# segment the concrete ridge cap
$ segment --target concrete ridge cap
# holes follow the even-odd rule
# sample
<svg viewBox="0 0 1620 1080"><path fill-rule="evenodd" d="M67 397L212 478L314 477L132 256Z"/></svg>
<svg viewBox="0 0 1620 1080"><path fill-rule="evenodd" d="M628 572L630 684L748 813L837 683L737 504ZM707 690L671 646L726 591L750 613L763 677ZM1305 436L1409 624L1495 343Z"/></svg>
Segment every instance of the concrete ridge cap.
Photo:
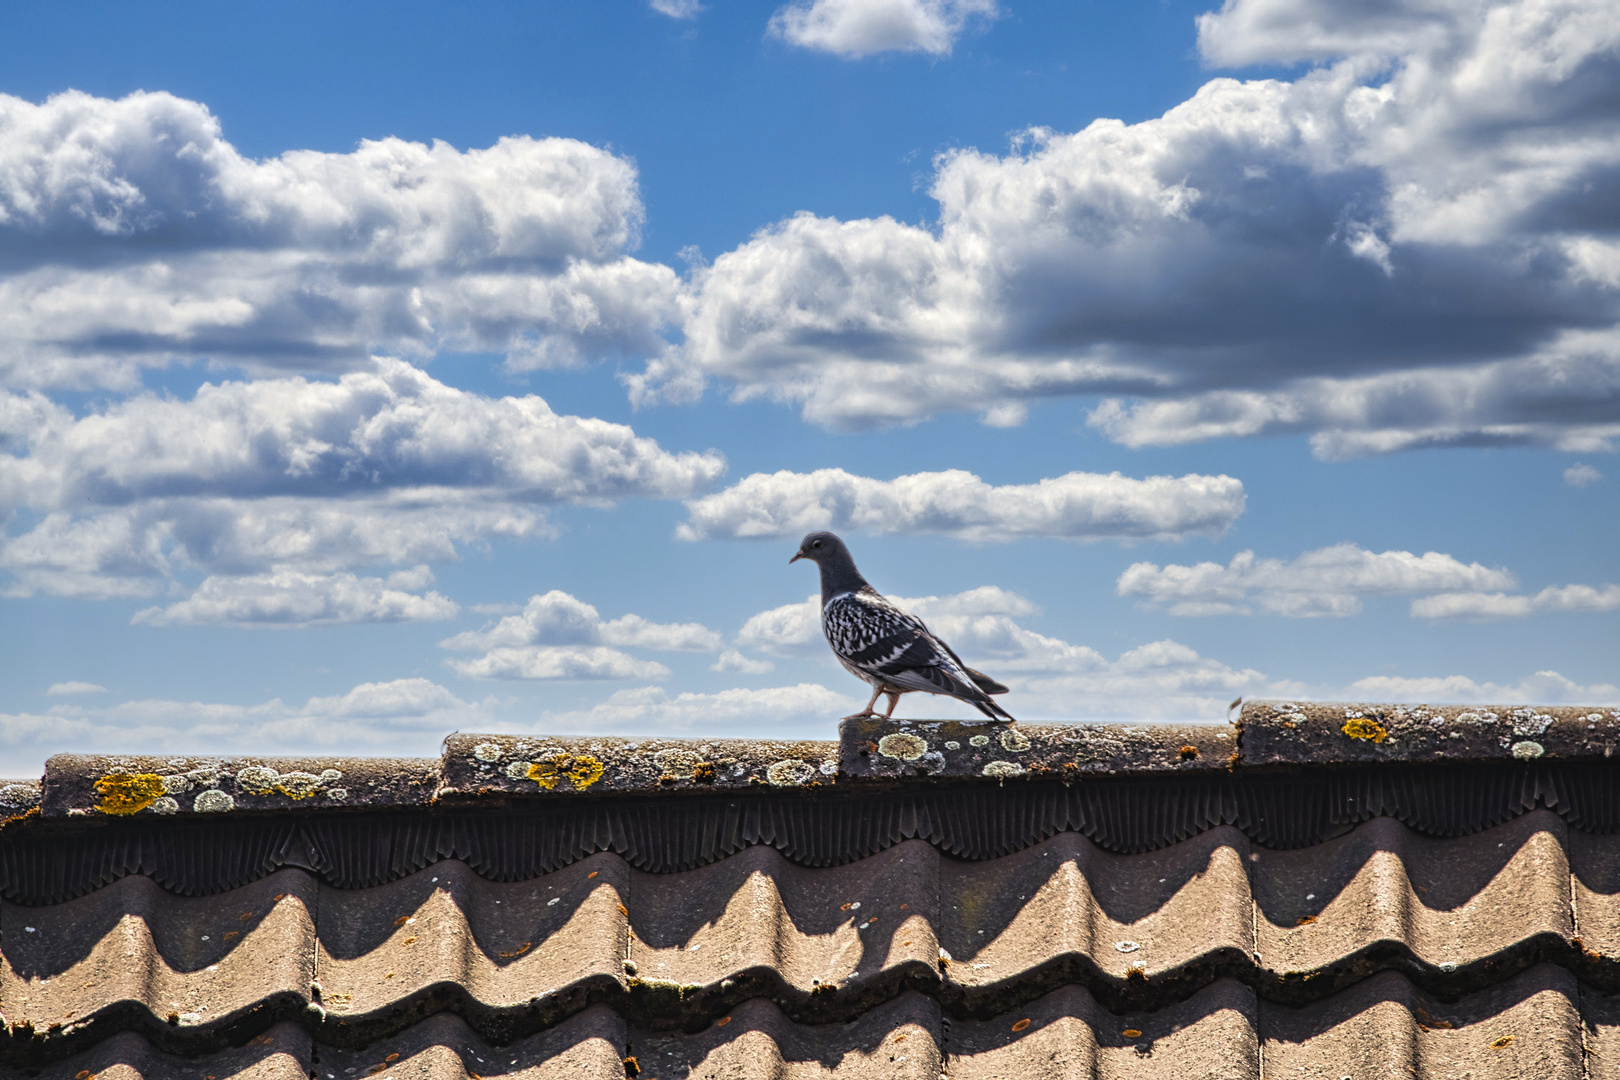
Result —
<svg viewBox="0 0 1620 1080"><path fill-rule="evenodd" d="M846 719L836 740L452 733L437 759L356 756L61 754L49 759L42 779L0 780L0 818L12 819L37 809L46 817L192 816L241 811L329 811L467 805L571 796L719 794L727 791L837 788L866 783L1089 778L1239 772L1252 767L1608 760L1620 746L1620 706L1443 705L1265 700L1245 702L1236 722L1088 722L1040 724L984 720Z"/></svg>

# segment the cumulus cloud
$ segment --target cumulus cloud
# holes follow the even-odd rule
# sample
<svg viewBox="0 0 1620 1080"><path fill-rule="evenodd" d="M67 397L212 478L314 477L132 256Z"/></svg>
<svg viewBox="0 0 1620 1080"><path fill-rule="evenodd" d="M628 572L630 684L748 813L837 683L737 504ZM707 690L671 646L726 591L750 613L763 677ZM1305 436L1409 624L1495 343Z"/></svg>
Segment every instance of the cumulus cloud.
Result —
<svg viewBox="0 0 1620 1080"><path fill-rule="evenodd" d="M53 684L46 690L47 696L77 696L101 694L107 692L107 688L98 684L81 681L68 681Z"/></svg>
<svg viewBox="0 0 1620 1080"><path fill-rule="evenodd" d="M447 666L465 677L535 679L660 679L670 675L667 666L622 652L623 647L660 651L720 651L723 642L719 633L696 623L655 623L635 613L604 621L595 607L558 589L532 597L519 614L510 615L481 630L461 632L439 643L444 649L485 652L480 658L446 660Z"/></svg>
<svg viewBox="0 0 1620 1080"><path fill-rule="evenodd" d="M1428 552L1420 556L1404 551L1369 552L1349 542L1305 553L1290 561L1257 558L1252 550L1239 553L1225 566L1210 561L1193 565L1135 563L1126 569L1115 584L1118 595L1136 597L1149 606L1168 605L1169 614L1184 616L1271 614L1293 617L1348 616L1361 611L1361 597L1463 592L1512 587L1517 583L1508 570L1461 562L1447 554Z"/></svg>
<svg viewBox="0 0 1620 1080"><path fill-rule="evenodd" d="M417 593L434 579L425 565L382 578L363 577L350 573L323 575L283 571L274 574L207 578L188 599L167 606L143 609L133 616L133 623L161 626L186 624L201 625L298 627L378 622L450 620L460 612L457 604L436 591Z"/></svg>
<svg viewBox="0 0 1620 1080"><path fill-rule="evenodd" d="M885 482L833 468L807 473L756 473L715 494L688 501L689 520L677 528L677 537L684 540L749 537L796 537L821 528L884 534L941 533L972 541L1001 541L1036 536L1081 540L1179 539L1193 534L1220 535L1242 514L1246 497L1241 481L1227 476L1159 476L1138 480L1119 474L1072 473L1026 485L993 486L963 470L911 474Z"/></svg>
<svg viewBox="0 0 1620 1080"><path fill-rule="evenodd" d="M624 497L682 498L715 482L725 467L719 454L670 453L622 424L555 413L539 396L492 398L452 388L399 360L381 359L331 382L281 378L205 385L188 401L141 394L80 418L35 392L0 394L0 470L0 504L28 509L37 516L23 532L0 540L0 568L12 573L11 593L45 592L88 597L153 595L182 568L226 575L329 574L359 566L441 562L456 557L457 546L494 536L534 536L547 532L543 508L556 503L603 505Z"/></svg>
<svg viewBox="0 0 1620 1080"><path fill-rule="evenodd" d="M462 677L486 679L561 680L588 680L661 679L669 676L670 670L659 662L640 659L620 650L601 646L525 646L493 648L477 658L447 660L445 665Z"/></svg>
<svg viewBox="0 0 1620 1080"><path fill-rule="evenodd" d="M649 0L649 7L656 12L678 20L694 19L705 8L696 0Z"/></svg>
<svg viewBox="0 0 1620 1080"><path fill-rule="evenodd" d="M1603 0L1333 4L1311 0L1234 0L1199 24L1206 57L1217 63L1313 58L1323 63L1291 80L1216 78L1163 116L1135 124L1100 119L1079 132L1027 131L1004 156L963 149L939 157L930 190L940 209L933 228L882 218L839 220L804 214L778 223L694 273L683 347L658 359L630 388L638 401L690 394L713 378L741 399L766 398L796 405L809 420L841 428L912 422L946 410L981 412L990 423L1014 423L1028 402L1066 393L1105 396L1093 422L1110 437L1134 446L1295 431L1316 436L1316 453L1328 459L1422 446L1536 443L1587 453L1612 448L1620 427L1620 256L1611 208L1620 178L1620 119L1608 105L1619 82L1620 10Z"/></svg>
<svg viewBox="0 0 1620 1080"><path fill-rule="evenodd" d="M1424 703L1534 704L1620 704L1620 687L1603 683L1582 686L1555 671L1545 670L1524 678L1513 684L1481 683L1460 675L1442 677L1410 678L1382 676L1366 678L1353 683L1348 697L1359 700Z"/></svg>
<svg viewBox="0 0 1620 1080"><path fill-rule="evenodd" d="M775 666L773 662L749 657L737 650L731 649L722 651L716 662L709 667L711 671L727 673L760 674L772 671Z"/></svg>
<svg viewBox="0 0 1620 1080"><path fill-rule="evenodd" d="M1577 463L1564 470L1563 475L1564 482L1571 487L1582 488L1603 479L1603 474L1594 467L1585 463Z"/></svg>
<svg viewBox="0 0 1620 1080"><path fill-rule="evenodd" d="M853 59L889 51L926 53L935 56L947 56L970 20L992 21L999 13L995 0L802 0L778 10L769 22L769 33L796 46Z"/></svg>
<svg viewBox="0 0 1620 1080"><path fill-rule="evenodd" d="M1410 606L1412 616L1435 620L1488 621L1524 617L1539 613L1599 613L1620 610L1620 585L1608 584L1597 587L1577 584L1558 587L1548 587L1533 595L1515 595L1499 593L1462 593L1424 597L1414 600Z"/></svg>
<svg viewBox="0 0 1620 1080"><path fill-rule="evenodd" d="M0 767L9 775L38 775L45 757L54 753L196 753L201 746L220 753L357 753L434 756L444 734L459 727L477 729L489 725L491 704L463 701L442 686L419 677L360 684L342 694L311 697L301 705L290 705L277 698L253 705L145 699L100 706L59 704L43 713L0 713Z"/></svg>
<svg viewBox="0 0 1620 1080"><path fill-rule="evenodd" d="M670 268L633 259L643 215L633 163L570 139L508 137L483 150L389 139L362 142L349 154L292 151L261 162L241 156L204 105L162 93L137 93L112 101L69 90L38 104L0 94L0 230L8 271L0 285L0 384L43 386L129 386L135 366L191 356L257 367L344 371L378 350L424 356L445 347L502 351L517 369L566 365L588 356L655 353L662 345L660 329L677 317L678 279Z"/></svg>

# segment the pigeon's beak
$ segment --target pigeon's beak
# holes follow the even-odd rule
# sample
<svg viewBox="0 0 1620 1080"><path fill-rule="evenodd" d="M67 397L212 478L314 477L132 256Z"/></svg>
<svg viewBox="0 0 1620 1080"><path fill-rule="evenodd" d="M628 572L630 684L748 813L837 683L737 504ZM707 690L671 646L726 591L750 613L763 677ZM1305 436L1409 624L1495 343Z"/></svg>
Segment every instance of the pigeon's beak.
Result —
<svg viewBox="0 0 1620 1080"><path fill-rule="evenodd" d="M789 561L790 565L795 562L804 557L802 550L793 556Z"/></svg>

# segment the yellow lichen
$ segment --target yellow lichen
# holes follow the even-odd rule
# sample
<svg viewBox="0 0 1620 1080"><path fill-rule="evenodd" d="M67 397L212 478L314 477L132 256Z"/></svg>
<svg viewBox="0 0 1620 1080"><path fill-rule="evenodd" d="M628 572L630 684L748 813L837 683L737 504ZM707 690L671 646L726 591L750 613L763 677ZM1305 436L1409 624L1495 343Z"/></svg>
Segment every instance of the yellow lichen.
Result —
<svg viewBox="0 0 1620 1080"><path fill-rule="evenodd" d="M601 779L605 770L604 764L592 755L579 755L573 759L573 764L567 771L567 775L577 790L584 790Z"/></svg>
<svg viewBox="0 0 1620 1080"><path fill-rule="evenodd" d="M567 778L576 790L584 790L600 780L605 770L603 763L592 755L574 755L560 753L533 763L527 769L527 778L536 782L540 789L553 790L561 778Z"/></svg>
<svg viewBox="0 0 1620 1080"><path fill-rule="evenodd" d="M100 797L97 807L102 813L114 815L128 815L136 813L150 806L166 793L163 778L156 774L109 773L96 780L94 786L96 792Z"/></svg>
<svg viewBox="0 0 1620 1080"><path fill-rule="evenodd" d="M557 759L553 759L534 762L530 764L526 774L527 778L536 782L539 788L546 790L554 789L559 779L559 763ZM568 755L559 755L564 761L568 760Z"/></svg>
<svg viewBox="0 0 1620 1080"><path fill-rule="evenodd" d="M1382 743L1389 736L1386 728L1375 720L1364 718L1353 718L1346 721L1341 729L1343 733L1351 738L1371 740L1376 743Z"/></svg>

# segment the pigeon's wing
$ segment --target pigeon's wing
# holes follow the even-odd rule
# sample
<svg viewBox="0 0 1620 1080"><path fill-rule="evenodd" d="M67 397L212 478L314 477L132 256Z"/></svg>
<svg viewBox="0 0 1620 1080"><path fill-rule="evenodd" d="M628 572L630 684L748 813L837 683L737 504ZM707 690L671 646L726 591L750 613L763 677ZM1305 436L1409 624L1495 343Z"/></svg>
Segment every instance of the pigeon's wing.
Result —
<svg viewBox="0 0 1620 1080"><path fill-rule="evenodd" d="M868 596L865 591L834 598L823 611L823 624L830 644L844 661L881 679L883 683L899 688L947 695L966 700L993 718L1008 715L981 690L952 651L934 636L923 622L874 593Z"/></svg>

